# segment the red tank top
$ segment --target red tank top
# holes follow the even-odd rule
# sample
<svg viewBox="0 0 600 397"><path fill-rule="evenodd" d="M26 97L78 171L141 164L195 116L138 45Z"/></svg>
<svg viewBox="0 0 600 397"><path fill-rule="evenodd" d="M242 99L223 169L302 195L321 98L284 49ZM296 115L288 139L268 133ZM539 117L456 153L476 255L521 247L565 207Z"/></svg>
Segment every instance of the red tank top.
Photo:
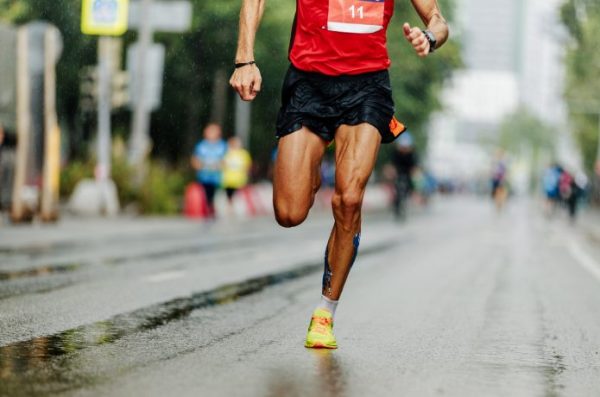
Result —
<svg viewBox="0 0 600 397"><path fill-rule="evenodd" d="M358 74L387 69L390 65L386 44L386 29L393 14L394 0L297 0L297 7L291 39L289 57L292 64L300 70L320 73L328 75Z"/></svg>

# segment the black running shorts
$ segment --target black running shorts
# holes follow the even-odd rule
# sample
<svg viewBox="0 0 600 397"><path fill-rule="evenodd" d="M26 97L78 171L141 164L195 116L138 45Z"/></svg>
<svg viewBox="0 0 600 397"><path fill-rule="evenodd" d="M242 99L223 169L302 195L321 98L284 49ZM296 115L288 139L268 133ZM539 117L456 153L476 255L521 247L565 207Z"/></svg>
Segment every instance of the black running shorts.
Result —
<svg viewBox="0 0 600 397"><path fill-rule="evenodd" d="M394 140L395 136L390 131L389 125L394 113L394 105L388 71L384 70L357 75L329 76L317 73L302 71L291 65L284 80L282 91L282 105L277 118L277 137L279 138L297 131L305 126L328 142L333 140L337 129L341 124L352 125L368 123L377 128L381 135L383 143L388 143Z"/></svg>

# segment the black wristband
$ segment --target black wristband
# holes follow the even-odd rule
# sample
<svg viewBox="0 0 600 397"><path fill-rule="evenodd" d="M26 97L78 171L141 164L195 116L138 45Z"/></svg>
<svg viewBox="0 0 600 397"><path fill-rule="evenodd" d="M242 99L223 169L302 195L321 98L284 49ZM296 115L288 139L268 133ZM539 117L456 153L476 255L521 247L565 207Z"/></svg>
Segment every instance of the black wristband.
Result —
<svg viewBox="0 0 600 397"><path fill-rule="evenodd" d="M235 63L235 68L237 69L246 66L256 64L256 62L254 61L249 61L251 62L239 63Z"/></svg>
<svg viewBox="0 0 600 397"><path fill-rule="evenodd" d="M429 53L431 54L432 53L436 50L437 45L437 41L434 35L431 31L427 30L422 30L422 31L430 45Z"/></svg>

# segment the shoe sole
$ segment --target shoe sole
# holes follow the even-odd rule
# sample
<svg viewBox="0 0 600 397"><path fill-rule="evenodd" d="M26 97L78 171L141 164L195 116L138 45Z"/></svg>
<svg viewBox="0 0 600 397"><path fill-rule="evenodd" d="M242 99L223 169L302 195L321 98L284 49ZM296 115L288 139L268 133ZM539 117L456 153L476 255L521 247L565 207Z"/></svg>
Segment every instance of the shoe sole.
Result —
<svg viewBox="0 0 600 397"><path fill-rule="evenodd" d="M310 344L306 343L305 346L306 348L319 349L328 349L332 350L337 349L337 346L330 346L320 343L317 342L317 343Z"/></svg>

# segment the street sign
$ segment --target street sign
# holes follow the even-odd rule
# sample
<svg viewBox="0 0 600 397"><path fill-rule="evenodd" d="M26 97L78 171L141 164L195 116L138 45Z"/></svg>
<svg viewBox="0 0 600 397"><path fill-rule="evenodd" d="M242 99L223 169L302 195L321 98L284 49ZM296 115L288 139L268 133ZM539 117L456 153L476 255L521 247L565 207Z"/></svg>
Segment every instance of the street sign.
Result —
<svg viewBox="0 0 600 397"><path fill-rule="evenodd" d="M91 35L117 36L124 34L127 30L129 0L83 0L82 9L81 29L84 34Z"/></svg>
<svg viewBox="0 0 600 397"><path fill-rule="evenodd" d="M16 48L17 34L15 28L4 24L0 24L0 53L3 57L0 57L0 123L4 128L14 132L16 128L16 61L17 57Z"/></svg>
<svg viewBox="0 0 600 397"><path fill-rule="evenodd" d="M144 98L143 103L145 110L155 110L159 108L161 104L165 50L164 44L152 44L147 51L143 74L144 86L143 92ZM127 70L130 78L129 85L129 95L130 105L135 106L139 101L138 95L139 89L138 90L139 79L137 71L139 70L137 63L139 58L138 54L139 48L138 44L133 44L128 48L127 55Z"/></svg>
<svg viewBox="0 0 600 397"><path fill-rule="evenodd" d="M162 2L153 2L148 13L149 23L153 31L168 32L184 32L190 29L192 20L192 4L188 1L164 1ZM129 10L129 24L132 29L140 29L142 11L140 5L140 0L131 2Z"/></svg>

